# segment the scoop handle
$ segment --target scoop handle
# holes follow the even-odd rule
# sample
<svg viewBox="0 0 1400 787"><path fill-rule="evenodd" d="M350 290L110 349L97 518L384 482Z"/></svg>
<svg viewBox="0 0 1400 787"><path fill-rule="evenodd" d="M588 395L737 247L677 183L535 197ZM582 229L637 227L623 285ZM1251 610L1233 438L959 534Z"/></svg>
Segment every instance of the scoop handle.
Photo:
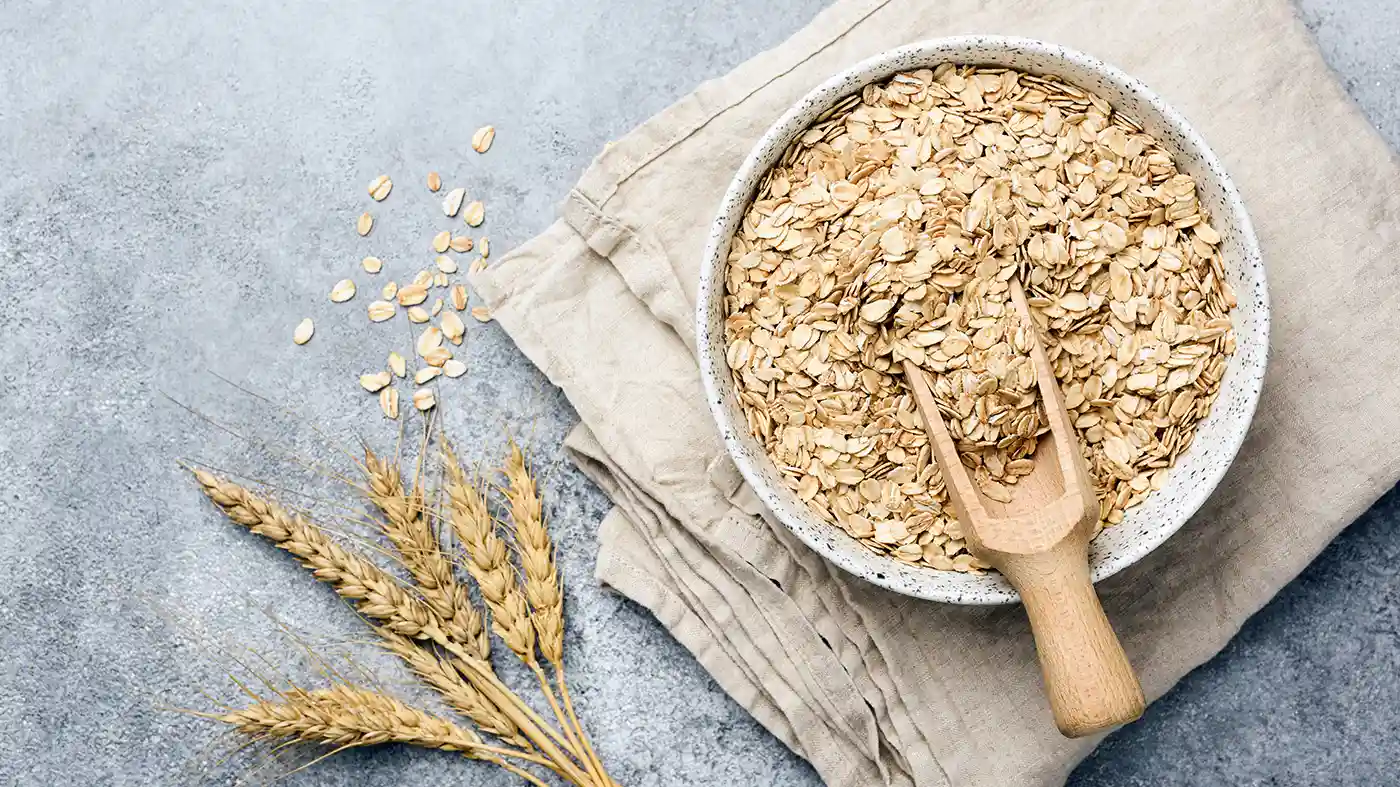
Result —
<svg viewBox="0 0 1400 787"><path fill-rule="evenodd" d="M1065 737L1076 738L1091 735L1139 718L1146 706L1140 683L1102 608L1093 587L1086 558L1087 546L1063 543L1050 551L1032 555L1007 556L1000 568L1020 593L1032 628L1047 695L1057 727Z"/></svg>

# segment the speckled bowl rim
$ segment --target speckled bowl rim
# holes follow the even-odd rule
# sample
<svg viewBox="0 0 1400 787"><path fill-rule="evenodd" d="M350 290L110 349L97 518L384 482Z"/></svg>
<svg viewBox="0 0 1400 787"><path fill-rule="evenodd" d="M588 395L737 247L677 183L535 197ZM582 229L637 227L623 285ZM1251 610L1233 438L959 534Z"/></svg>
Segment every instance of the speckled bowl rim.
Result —
<svg viewBox="0 0 1400 787"><path fill-rule="evenodd" d="M1239 274L1250 281L1258 311L1255 328L1261 347L1250 363L1228 369L1222 385L1245 386L1241 415L1232 422L1222 421L1214 438L1224 443L1223 460L1208 468L1179 502L1172 515L1118 550L1093 556L1092 581L1099 582L1141 559L1179 530L1209 498L1235 457L1246 436L1258 402L1268 354L1269 310L1267 287L1255 232L1237 188L1209 146L1184 117L1136 78L1087 54L1035 39L1000 36L956 36L922 41L890 50L853 65L810 91L769 128L745 159L728 187L708 237L696 306L697 351L708 404L722 434L725 446L740 472L778 520L817 553L841 569L894 592L928 600L971 605L993 605L1019 602L1017 592L1000 576L980 576L913 567L872 553L843 531L812 516L803 505L793 511L782 498L793 494L785 489L777 494L744 449L744 440L752 441L746 423L733 421L727 400L733 397L733 385L725 354L711 349L717 338L711 325L722 331L723 318L713 319L723 291L723 273L732 236L763 175L812 119L863 85L888 78L899 71L951 62L970 63L985 62L986 55L968 54L974 50L990 48L1058 61L1095 73L1152 107L1181 139L1172 149L1188 151L1200 164L1186 170L1196 175L1201 164L1215 173L1229 217L1229 227L1240 234L1240 247L1257 263ZM872 558L885 569L871 571ZM1052 67L1029 69L1052 74ZM1223 216L1213 216L1219 229Z"/></svg>

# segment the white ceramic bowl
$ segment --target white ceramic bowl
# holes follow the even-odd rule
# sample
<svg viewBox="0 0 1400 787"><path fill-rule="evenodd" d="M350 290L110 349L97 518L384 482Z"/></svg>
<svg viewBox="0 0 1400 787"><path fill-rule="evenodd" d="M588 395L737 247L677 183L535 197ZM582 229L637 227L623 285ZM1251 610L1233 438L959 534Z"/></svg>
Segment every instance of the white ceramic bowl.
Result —
<svg viewBox="0 0 1400 787"><path fill-rule="evenodd" d="M1239 300L1233 317L1238 349L1229 362L1218 397L1208 418L1200 425L1190 450L1180 458L1166 485L1093 541L1090 558L1094 581L1105 579L1143 557L1177 531L1210 495L1234 457L1245 436L1257 402L1267 358L1269 313L1265 276L1255 235L1237 190L1212 151L1183 117L1136 79L1088 55L1037 40L991 36L964 36L930 40L889 51L853 66L812 90L767 131L741 166L726 193L710 233L697 300L697 345L709 404L737 467L780 522L818 553L842 569L895 592L931 600L967 604L994 604L1018 601L1016 591L999 574L973 575L914 567L871 552L839 528L817 519L784 483L760 443L751 437L739 406L725 355L722 306L725 268L731 239L762 178L794 139L838 100L900 71L934 67L943 62L993 65L1058 76L1101 96L1139 122L1173 154L1180 169L1196 178L1199 194L1223 240L1220 248L1228 279Z"/></svg>

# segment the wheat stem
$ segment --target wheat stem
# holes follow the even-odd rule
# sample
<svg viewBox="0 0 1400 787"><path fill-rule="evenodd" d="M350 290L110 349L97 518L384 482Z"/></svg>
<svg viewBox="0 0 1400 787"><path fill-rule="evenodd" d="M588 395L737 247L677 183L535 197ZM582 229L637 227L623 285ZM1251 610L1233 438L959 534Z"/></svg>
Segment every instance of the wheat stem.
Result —
<svg viewBox="0 0 1400 787"><path fill-rule="evenodd" d="M518 767L506 762L499 762L500 767L516 775L535 787L549 787L547 785L532 774Z"/></svg>
<svg viewBox="0 0 1400 787"><path fill-rule="evenodd" d="M554 665L556 678L565 709L575 728L577 729L587 756L597 763L601 776L605 781L604 787L619 787L612 778L602 767L601 760L598 756L574 709L561 661Z"/></svg>
<svg viewBox="0 0 1400 787"><path fill-rule="evenodd" d="M522 733L526 736L544 753L571 770L570 777L580 784L593 781L582 774L576 763L584 761L584 757L573 749L572 745L566 740L497 678L489 666L467 656L455 644L448 642L438 642L442 647L458 658L453 664L505 712L510 714Z"/></svg>
<svg viewBox="0 0 1400 787"><path fill-rule="evenodd" d="M585 750L570 724L568 719L563 712L552 687L542 668L537 662L529 665L540 684L541 691L552 711L559 728L567 738L573 750L579 754L580 761L596 779L599 775L594 769L594 765L586 755Z"/></svg>

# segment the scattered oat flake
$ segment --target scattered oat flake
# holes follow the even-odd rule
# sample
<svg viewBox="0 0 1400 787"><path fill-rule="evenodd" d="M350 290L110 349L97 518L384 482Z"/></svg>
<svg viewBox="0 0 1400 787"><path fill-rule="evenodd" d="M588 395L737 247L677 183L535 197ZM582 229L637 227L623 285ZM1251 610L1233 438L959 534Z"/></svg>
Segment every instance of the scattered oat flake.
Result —
<svg viewBox="0 0 1400 787"><path fill-rule="evenodd" d="M471 308L471 316L482 323L490 322L492 318L490 311L485 307L480 306Z"/></svg>
<svg viewBox="0 0 1400 787"><path fill-rule="evenodd" d="M449 281L447 277L447 274L440 271L433 275L432 280L433 286L446 288L449 284Z"/></svg>
<svg viewBox="0 0 1400 787"><path fill-rule="evenodd" d="M433 390L429 388L417 390L413 395L413 402L415 407L420 411L426 412L434 407L436 403Z"/></svg>
<svg viewBox="0 0 1400 787"><path fill-rule="evenodd" d="M396 309L393 303L385 301L375 301L369 304L368 311L368 317L373 322L382 322L393 317Z"/></svg>
<svg viewBox="0 0 1400 787"><path fill-rule="evenodd" d="M440 347L442 343L443 337L442 331L435 326L431 326L422 332L416 342L416 351L421 356L425 356L431 350Z"/></svg>
<svg viewBox="0 0 1400 787"><path fill-rule="evenodd" d="M397 295L399 304L403 306L414 306L422 303L426 300L428 290L426 285L414 283L400 288Z"/></svg>
<svg viewBox="0 0 1400 787"><path fill-rule="evenodd" d="M450 293L451 301L454 308L458 311L466 310L467 302L467 292L465 286L461 284L457 284L452 287Z"/></svg>
<svg viewBox="0 0 1400 787"><path fill-rule="evenodd" d="M451 233L447 231L443 231L435 235L432 241L432 248L439 254L444 253L449 247L451 239Z"/></svg>
<svg viewBox="0 0 1400 787"><path fill-rule="evenodd" d="M366 256L362 261L362 266L365 271L372 274L380 273L384 264L380 258L373 256Z"/></svg>
<svg viewBox="0 0 1400 787"><path fill-rule="evenodd" d="M367 212L361 214L357 220L356 229L360 236L367 236L371 231L374 221L373 217Z"/></svg>
<svg viewBox="0 0 1400 787"><path fill-rule="evenodd" d="M458 265L450 256L444 255L439 255L435 260L435 264L439 271L445 274L452 274L458 272Z"/></svg>
<svg viewBox="0 0 1400 787"><path fill-rule="evenodd" d="M483 235L478 244L478 249L480 254L483 259L489 257L489 242L487 237Z"/></svg>
<svg viewBox="0 0 1400 787"><path fill-rule="evenodd" d="M424 360L431 366L440 367L453 357L451 350L446 347L439 346L431 350L424 355Z"/></svg>
<svg viewBox="0 0 1400 787"><path fill-rule="evenodd" d="M381 296L385 301L394 299L398 290L398 286L397 282L391 280L385 284L381 290Z"/></svg>
<svg viewBox="0 0 1400 787"><path fill-rule="evenodd" d="M298 345L305 345L312 337L314 333L314 325L311 318L304 318L296 327L294 333L294 342Z"/></svg>
<svg viewBox="0 0 1400 787"><path fill-rule="evenodd" d="M474 245L471 237L464 235L459 235L452 238L450 248L454 251L460 253L470 252Z"/></svg>
<svg viewBox="0 0 1400 787"><path fill-rule="evenodd" d="M443 335L455 344L460 344L465 332L465 326L456 312L449 311L440 316L439 321Z"/></svg>
<svg viewBox="0 0 1400 787"><path fill-rule="evenodd" d="M369 184L368 191L372 198L376 201L383 201L389 194L392 188L392 180L386 175L381 175Z"/></svg>
<svg viewBox="0 0 1400 787"><path fill-rule="evenodd" d="M415 306L408 308L407 313L410 322L418 324L427 323L431 319L429 313L420 306Z"/></svg>
<svg viewBox="0 0 1400 787"><path fill-rule="evenodd" d="M484 153L491 147L495 134L495 130L493 126L488 125L480 128L473 134L472 141L472 146L475 151L479 153Z"/></svg>
<svg viewBox="0 0 1400 787"><path fill-rule="evenodd" d="M416 371L414 377L415 384L420 385L425 384L443 373L443 368L432 366L427 366Z"/></svg>
<svg viewBox="0 0 1400 787"><path fill-rule="evenodd" d="M452 217L456 216L461 208L465 195L465 188L457 188L450 191L444 200L442 204L445 215Z"/></svg>
<svg viewBox="0 0 1400 787"><path fill-rule="evenodd" d="M361 375L359 379L360 385L366 390L372 393L377 392L391 383L391 376L388 371L381 372Z"/></svg>
<svg viewBox="0 0 1400 787"><path fill-rule="evenodd" d="M480 201L472 201L463 211L463 219L468 226L476 227L481 225L484 220L484 204Z"/></svg>
<svg viewBox="0 0 1400 787"><path fill-rule="evenodd" d="M487 268L487 263L484 257L478 257L469 265L469 273L473 275L479 273Z"/></svg>
<svg viewBox="0 0 1400 787"><path fill-rule="evenodd" d="M460 378L467 370L466 364L459 360L453 359L447 362L442 368L444 374L450 378Z"/></svg>
<svg viewBox="0 0 1400 787"><path fill-rule="evenodd" d="M388 358L388 365L393 374L400 378L406 377L406 362L403 356L396 352L390 351Z"/></svg>
<svg viewBox="0 0 1400 787"><path fill-rule="evenodd" d="M430 171L426 178L427 186L431 192L438 192L440 189L442 184L440 176L436 171Z"/></svg>
<svg viewBox="0 0 1400 787"><path fill-rule="evenodd" d="M391 387L386 387L379 392L379 400L382 411L387 418L392 419L397 419L399 414L399 398L398 389Z"/></svg>
<svg viewBox="0 0 1400 787"><path fill-rule="evenodd" d="M442 311L444 304L443 299L440 297L435 299L431 312L432 316L436 316Z"/></svg>
<svg viewBox="0 0 1400 787"><path fill-rule="evenodd" d="M337 303L345 302L353 298L356 292L356 288L354 282L349 279L343 279L336 283L330 293L330 300Z"/></svg>

